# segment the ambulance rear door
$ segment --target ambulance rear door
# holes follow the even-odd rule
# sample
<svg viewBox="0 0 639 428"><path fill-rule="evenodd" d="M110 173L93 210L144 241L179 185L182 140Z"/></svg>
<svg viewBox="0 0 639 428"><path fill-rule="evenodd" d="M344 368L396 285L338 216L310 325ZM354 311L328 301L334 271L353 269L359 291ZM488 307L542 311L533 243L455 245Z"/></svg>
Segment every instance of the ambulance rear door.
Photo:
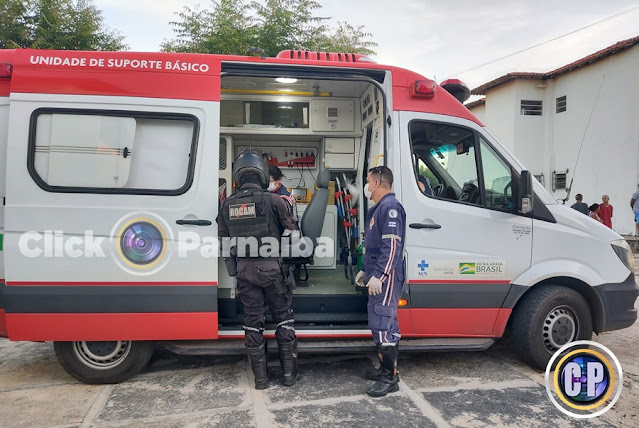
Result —
<svg viewBox="0 0 639 428"><path fill-rule="evenodd" d="M217 224L219 153L219 64L213 56L152 53L59 52L26 50L14 64L8 147L5 250L6 274L5 297L9 338L16 340L89 341L211 339L217 338L217 242ZM49 56L84 63L86 67L69 68L49 60ZM175 62L188 62L188 71L174 71Z"/></svg>

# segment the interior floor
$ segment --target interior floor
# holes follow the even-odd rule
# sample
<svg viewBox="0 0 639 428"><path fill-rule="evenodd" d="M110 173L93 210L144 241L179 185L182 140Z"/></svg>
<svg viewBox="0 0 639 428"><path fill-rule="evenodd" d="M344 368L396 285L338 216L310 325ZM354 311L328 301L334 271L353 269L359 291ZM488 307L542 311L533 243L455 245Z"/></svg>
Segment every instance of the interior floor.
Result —
<svg viewBox="0 0 639 428"><path fill-rule="evenodd" d="M297 287L294 291L294 295L307 295L311 294L328 295L361 294L350 281L350 279L345 278L344 267L339 264L336 269L308 269L309 277L308 281L297 281ZM305 276L302 271L302 276Z"/></svg>

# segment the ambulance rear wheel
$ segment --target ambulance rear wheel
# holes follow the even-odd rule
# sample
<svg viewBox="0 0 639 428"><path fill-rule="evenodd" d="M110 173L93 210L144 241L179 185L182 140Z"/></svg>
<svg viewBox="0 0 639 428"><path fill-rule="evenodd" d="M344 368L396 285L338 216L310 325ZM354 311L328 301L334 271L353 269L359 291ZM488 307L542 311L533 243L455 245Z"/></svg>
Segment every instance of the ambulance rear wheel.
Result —
<svg viewBox="0 0 639 428"><path fill-rule="evenodd" d="M515 347L522 359L533 367L544 370L553 354L565 344L579 340L590 340L592 336L592 319L588 303L579 293L569 288L560 286L542 286L527 293L517 305L513 314L512 327L512 339Z"/></svg>
<svg viewBox="0 0 639 428"><path fill-rule="evenodd" d="M76 341L72 342L54 342L54 349L59 362L66 372L79 381L90 384L112 384L122 382L134 376L144 368L151 358L153 351L153 346L151 342L120 341Z"/></svg>

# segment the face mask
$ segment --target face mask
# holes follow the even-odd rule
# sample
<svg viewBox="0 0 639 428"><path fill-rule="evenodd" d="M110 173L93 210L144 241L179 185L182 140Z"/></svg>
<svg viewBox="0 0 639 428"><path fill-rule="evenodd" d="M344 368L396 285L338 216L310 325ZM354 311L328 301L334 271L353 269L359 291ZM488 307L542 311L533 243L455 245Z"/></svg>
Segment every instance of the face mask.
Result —
<svg viewBox="0 0 639 428"><path fill-rule="evenodd" d="M378 188L373 189L373 191L369 190L369 183L366 183L365 187L364 188L364 194L367 199L371 199L372 195L372 192L376 190Z"/></svg>
<svg viewBox="0 0 639 428"><path fill-rule="evenodd" d="M270 182L270 183L267 189L268 189L269 192L273 192L277 187L277 186L276 182Z"/></svg>

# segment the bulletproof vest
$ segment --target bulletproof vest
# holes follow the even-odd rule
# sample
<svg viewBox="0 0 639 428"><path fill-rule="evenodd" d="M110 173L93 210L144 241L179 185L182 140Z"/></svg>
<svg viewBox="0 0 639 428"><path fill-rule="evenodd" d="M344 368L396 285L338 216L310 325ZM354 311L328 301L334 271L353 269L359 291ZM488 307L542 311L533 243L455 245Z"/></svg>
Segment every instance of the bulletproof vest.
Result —
<svg viewBox="0 0 639 428"><path fill-rule="evenodd" d="M238 191L226 199L221 213L224 217L231 238L256 238L261 246L263 238L270 237L280 240L281 234L279 221L272 209L270 192L260 189L246 189ZM250 254L247 246L246 257ZM242 255L238 247L238 255Z"/></svg>

